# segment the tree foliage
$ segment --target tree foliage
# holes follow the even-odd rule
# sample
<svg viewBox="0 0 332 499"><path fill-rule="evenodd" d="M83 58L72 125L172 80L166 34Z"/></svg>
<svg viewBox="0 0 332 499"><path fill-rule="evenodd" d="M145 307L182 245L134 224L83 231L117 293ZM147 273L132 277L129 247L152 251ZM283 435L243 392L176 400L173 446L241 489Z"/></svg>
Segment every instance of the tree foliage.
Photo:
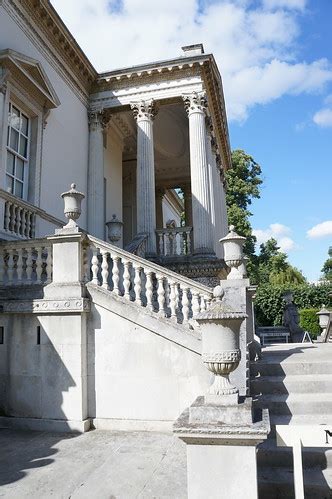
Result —
<svg viewBox="0 0 332 499"><path fill-rule="evenodd" d="M321 271L323 275L323 279L332 282L332 247L330 247L328 253L329 257L325 262Z"/></svg>
<svg viewBox="0 0 332 499"><path fill-rule="evenodd" d="M258 325L265 326L281 325L284 306L283 295L290 290L293 294L294 302L300 310L314 308L319 310L324 303L327 307L332 306L332 284L322 284L317 286L312 284L292 285L276 285L271 283L260 285L257 290L255 300L255 312Z"/></svg>
<svg viewBox="0 0 332 499"><path fill-rule="evenodd" d="M232 153L232 168L226 172L227 187L226 198L229 225L234 225L236 232L240 235L246 237L246 242L244 248L244 252L249 258L248 267L249 275L254 266L255 255L254 255L256 239L252 234L252 229L250 221L251 212L247 209L251 204L253 199L261 197L259 188L262 183L261 174L261 168L253 158L242 150L234 150Z"/></svg>

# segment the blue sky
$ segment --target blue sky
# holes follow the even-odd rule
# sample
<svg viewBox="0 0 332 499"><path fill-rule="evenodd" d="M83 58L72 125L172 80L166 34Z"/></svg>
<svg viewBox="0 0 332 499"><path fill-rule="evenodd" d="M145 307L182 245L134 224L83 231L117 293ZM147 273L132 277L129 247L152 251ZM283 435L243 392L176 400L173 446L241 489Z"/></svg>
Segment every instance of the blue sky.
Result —
<svg viewBox="0 0 332 499"><path fill-rule="evenodd" d="M332 37L331 32L332 0L180 0L52 0L53 4L97 70L102 71L181 55L181 45L202 42L206 51L214 53L223 78L232 147L246 150L262 166L264 181L261 198L252 204L252 225L260 242L273 235L288 254L291 262L303 271L310 280L317 280L329 247L332 243L332 164L330 152L332 141Z"/></svg>

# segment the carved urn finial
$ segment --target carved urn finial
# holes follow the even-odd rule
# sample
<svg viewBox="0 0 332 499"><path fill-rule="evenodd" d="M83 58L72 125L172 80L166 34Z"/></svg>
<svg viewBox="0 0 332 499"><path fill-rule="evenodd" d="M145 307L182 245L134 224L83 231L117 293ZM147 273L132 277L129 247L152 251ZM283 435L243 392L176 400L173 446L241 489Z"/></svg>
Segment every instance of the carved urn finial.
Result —
<svg viewBox="0 0 332 499"><path fill-rule="evenodd" d="M243 279L243 270L238 268L243 264L243 246L246 240L246 238L238 235L235 231L235 228L232 224L229 228L229 233L225 237L220 239L220 243L222 243L224 248L224 260L227 265L231 270L226 279Z"/></svg>
<svg viewBox="0 0 332 499"><path fill-rule="evenodd" d="M108 238L111 243L115 244L121 239L122 235L123 222L122 222L117 218L116 214L112 214L112 220L106 223L107 228L108 232Z"/></svg>
<svg viewBox="0 0 332 499"><path fill-rule="evenodd" d="M62 228L68 229L72 228L73 229L77 227L76 221L80 217L81 213L81 205L82 201L85 197L84 194L76 190L76 184L72 182L70 190L61 194L64 201L64 212L65 216L68 220L68 223Z"/></svg>
<svg viewBox="0 0 332 499"><path fill-rule="evenodd" d="M228 376L238 367L241 357L241 352L239 346L240 327L243 321L247 316L245 313L234 311L224 302L224 291L220 286L214 287L214 298L208 310L204 311L197 315L196 319L200 326L202 333L202 359L207 369L215 375L214 383L209 387L206 399L213 398L213 402L217 404L219 399L221 406L225 401L225 396L230 395L236 402L238 397L238 388L231 384Z"/></svg>

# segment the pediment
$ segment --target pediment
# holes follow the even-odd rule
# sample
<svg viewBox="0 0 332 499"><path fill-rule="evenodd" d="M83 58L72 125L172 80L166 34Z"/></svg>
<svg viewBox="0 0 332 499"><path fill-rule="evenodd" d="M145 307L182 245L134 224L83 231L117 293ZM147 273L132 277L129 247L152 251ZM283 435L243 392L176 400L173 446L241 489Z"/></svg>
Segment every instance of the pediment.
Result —
<svg viewBox="0 0 332 499"><path fill-rule="evenodd" d="M18 79L24 84L26 89L30 89L45 109L50 109L55 108L59 106L60 102L53 87L52 86L41 64L36 60L10 49L0 51L0 66L8 70L8 78Z"/></svg>

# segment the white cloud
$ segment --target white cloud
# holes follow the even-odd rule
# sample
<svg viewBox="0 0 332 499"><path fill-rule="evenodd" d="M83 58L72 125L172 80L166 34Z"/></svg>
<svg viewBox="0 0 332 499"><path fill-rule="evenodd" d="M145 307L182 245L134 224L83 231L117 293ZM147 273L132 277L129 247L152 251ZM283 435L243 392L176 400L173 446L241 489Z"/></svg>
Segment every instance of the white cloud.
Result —
<svg viewBox="0 0 332 499"><path fill-rule="evenodd" d="M313 119L314 123L321 127L331 127L332 125L332 109L328 108L324 108L315 113L313 117Z"/></svg>
<svg viewBox="0 0 332 499"><path fill-rule="evenodd" d="M321 91L326 83L332 81L332 66L325 58L310 62L297 61L295 52L299 30L297 11L305 6L305 0L266 0L260 6L251 0L143 0L70 0L52 0L53 4L97 70L102 71L181 55L181 46L200 42L204 43L206 51L214 53L223 77L229 120L245 120L251 107L270 102L286 94L296 94Z"/></svg>
<svg viewBox="0 0 332 499"><path fill-rule="evenodd" d="M263 0L263 4L267 9L282 8L291 9L304 10L304 9L306 5L306 0Z"/></svg>
<svg viewBox="0 0 332 499"><path fill-rule="evenodd" d="M328 221L325 221L314 226L309 230L307 232L307 237L311 239L321 238L327 236L332 236L332 220Z"/></svg>
<svg viewBox="0 0 332 499"><path fill-rule="evenodd" d="M291 229L283 224L277 223L268 225L270 226L266 229L254 229L253 232L257 239L257 245L264 243L271 238L276 239L281 252L288 252L296 248L296 245L293 239L289 236L291 233Z"/></svg>

